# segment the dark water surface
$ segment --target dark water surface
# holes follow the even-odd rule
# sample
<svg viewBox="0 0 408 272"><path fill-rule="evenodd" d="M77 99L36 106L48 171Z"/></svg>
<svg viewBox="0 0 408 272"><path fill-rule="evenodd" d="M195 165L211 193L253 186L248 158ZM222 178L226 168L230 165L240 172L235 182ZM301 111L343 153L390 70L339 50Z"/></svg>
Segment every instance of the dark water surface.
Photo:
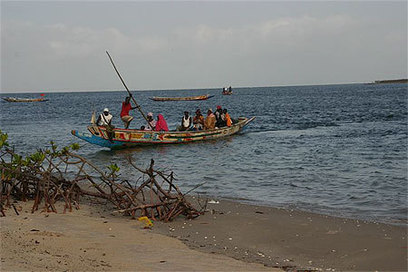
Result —
<svg viewBox="0 0 408 272"><path fill-rule="evenodd" d="M218 105L226 106L232 116L257 116L256 120L242 134L218 141L168 146L156 146L113 151L82 142L81 154L101 166L115 162L120 164L123 178L135 173L126 163L126 157L131 155L139 166L147 166L151 157L156 160L157 168L175 170L179 185L185 192L200 183L207 182L196 191L209 195L239 199L262 205L281 206L334 215L395 223L407 223L407 84L385 84L371 85L355 84L346 85L245 88L235 89L232 96L221 96L221 90L155 91L133 92L145 112L163 113L171 128L175 128L185 110L193 112L200 107L203 112ZM85 92L79 93L47 93L48 102L38 103L15 103L1 102L1 129L9 134L10 141L18 151L27 153L48 145L51 139L62 146L81 141L70 134L71 129L86 131L93 108L99 112L107 106L114 115L114 124L118 127L123 127L119 116L122 99L126 96L125 92ZM182 102L154 102L147 98L154 96L189 96L208 93L216 96L206 101ZM141 117L135 111L131 127L136 128L143 124ZM18 94L17 97L38 97L38 94Z"/></svg>

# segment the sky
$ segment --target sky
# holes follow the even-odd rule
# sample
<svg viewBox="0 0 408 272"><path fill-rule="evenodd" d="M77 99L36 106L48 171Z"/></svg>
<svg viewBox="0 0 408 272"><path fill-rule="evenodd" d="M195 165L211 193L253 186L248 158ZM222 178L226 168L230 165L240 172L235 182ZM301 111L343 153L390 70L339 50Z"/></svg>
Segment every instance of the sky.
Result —
<svg viewBox="0 0 408 272"><path fill-rule="evenodd" d="M153 90L219 88L226 86L243 87L328 84L366 82L377 80L407 78L407 1L336 1L332 2L290 1L225 1L221 2L209 1L152 2L130 1L1 1L1 63L0 67L1 93L23 92L89 91L124 90L110 63L105 51L109 51L130 90Z"/></svg>

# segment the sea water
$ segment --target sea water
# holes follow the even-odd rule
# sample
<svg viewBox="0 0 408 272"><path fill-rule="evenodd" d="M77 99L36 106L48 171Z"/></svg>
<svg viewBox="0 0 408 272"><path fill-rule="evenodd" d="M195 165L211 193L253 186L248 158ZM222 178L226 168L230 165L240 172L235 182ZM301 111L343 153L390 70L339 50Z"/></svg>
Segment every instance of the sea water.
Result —
<svg viewBox="0 0 408 272"><path fill-rule="evenodd" d="M208 108L215 110L217 105L227 108L232 118L257 116L241 134L215 141L178 145L139 147L132 149L113 151L83 142L70 134L72 128L85 132L93 110L99 113L107 106L112 112L115 127L123 127L120 116L121 103L126 96L126 91L104 92L80 92L50 93L45 96L50 101L38 103L12 103L1 101L0 106L1 119L0 130L9 134L10 142L18 152L27 154L41 147L48 147L51 140L62 146L77 142L83 145L79 153L102 168L116 162L121 168L121 177L132 180L139 176L127 163L127 157L131 156L137 165L147 167L151 158L155 160L157 168L175 171L178 186L184 191L190 190L198 184L205 183L194 192L211 197L222 197L262 205L300 209L325 214L400 224L407 223L407 84L351 84L342 85L236 88L233 95L223 96L220 89L141 91L132 92L145 113L163 114L172 130L180 123L185 109L193 114L198 107L205 114ZM155 96L171 97L200 95L209 94L215 96L205 101L154 102L148 98ZM138 111L132 111L134 118L129 128L138 128L145 124ZM6 94L1 96L39 97L39 94Z"/></svg>

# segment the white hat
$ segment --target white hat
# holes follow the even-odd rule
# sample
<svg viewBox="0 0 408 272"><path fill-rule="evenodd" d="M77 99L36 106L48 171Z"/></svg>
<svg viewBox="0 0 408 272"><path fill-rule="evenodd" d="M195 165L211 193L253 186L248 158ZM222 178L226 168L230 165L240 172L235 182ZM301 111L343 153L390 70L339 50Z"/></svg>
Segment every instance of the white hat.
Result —
<svg viewBox="0 0 408 272"><path fill-rule="evenodd" d="M109 110L110 109L106 108L102 111L107 112L109 112Z"/></svg>
<svg viewBox="0 0 408 272"><path fill-rule="evenodd" d="M151 112L150 112L146 115L149 116L153 117L153 113Z"/></svg>

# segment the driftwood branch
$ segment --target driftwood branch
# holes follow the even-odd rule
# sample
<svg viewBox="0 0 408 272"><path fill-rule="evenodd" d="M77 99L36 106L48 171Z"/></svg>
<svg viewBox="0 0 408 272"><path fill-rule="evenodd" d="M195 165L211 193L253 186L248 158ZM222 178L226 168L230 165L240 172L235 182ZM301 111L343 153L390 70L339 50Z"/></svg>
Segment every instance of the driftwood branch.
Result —
<svg viewBox="0 0 408 272"><path fill-rule="evenodd" d="M132 216L147 216L154 220L169 221L181 215L187 218L195 218L204 212L205 208L199 203L200 209L195 208L185 197L189 193L203 184L199 184L185 194L176 186L173 172L154 170L155 161L151 160L149 166L145 169L136 166L132 160L128 158L129 165L133 167L139 175L133 175L136 180L120 180L117 172L119 168L112 167L110 172L104 172L93 163L67 149L63 152L39 150L32 160L22 161L13 149L0 149L0 170L1 174L0 195L0 216L6 216L5 209L10 206L11 198L23 200L33 199L32 213L42 207L45 212L57 212L56 202L60 200L65 202L64 211L72 211L72 206L79 208L78 202L81 195L110 202L116 208L114 212ZM19 214L14 205L11 205L17 215Z"/></svg>

